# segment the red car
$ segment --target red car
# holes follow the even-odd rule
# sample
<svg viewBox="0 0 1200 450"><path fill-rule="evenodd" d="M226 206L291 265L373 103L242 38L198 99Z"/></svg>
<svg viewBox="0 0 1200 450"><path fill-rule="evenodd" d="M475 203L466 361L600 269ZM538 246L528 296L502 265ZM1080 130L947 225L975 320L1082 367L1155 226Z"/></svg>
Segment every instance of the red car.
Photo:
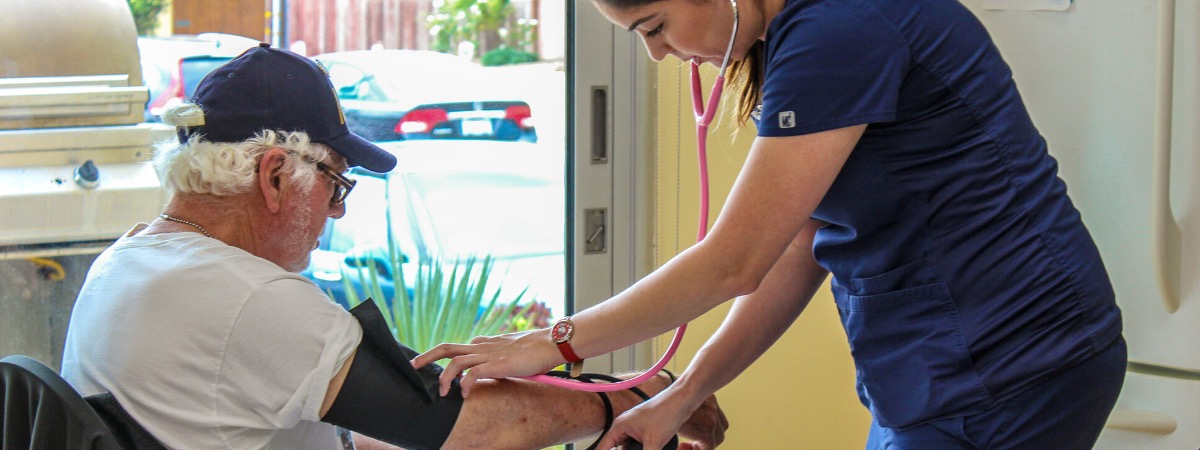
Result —
<svg viewBox="0 0 1200 450"><path fill-rule="evenodd" d="M145 121L150 122L160 121L158 116L167 108L190 98L199 82L211 71L238 55L248 48L258 45L258 41L241 36L215 33L206 33L198 35L179 35L167 37L139 37L138 41L144 82L150 94L145 113Z"/></svg>

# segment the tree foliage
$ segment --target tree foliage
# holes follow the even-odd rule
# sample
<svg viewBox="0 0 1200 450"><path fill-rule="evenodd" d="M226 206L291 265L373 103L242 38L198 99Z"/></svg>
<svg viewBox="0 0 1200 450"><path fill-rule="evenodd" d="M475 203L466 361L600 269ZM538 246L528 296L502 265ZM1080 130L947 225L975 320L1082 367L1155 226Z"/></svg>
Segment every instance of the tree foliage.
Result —
<svg viewBox="0 0 1200 450"><path fill-rule="evenodd" d="M134 18L136 28L139 35L144 35L152 33L158 27L158 18L161 13L169 4L169 0L127 0Z"/></svg>
<svg viewBox="0 0 1200 450"><path fill-rule="evenodd" d="M476 57L501 49L505 49L488 60L492 62L512 63L538 59L534 48L537 21L520 18L510 0L434 0L435 12L426 18L432 40L430 49L447 53L461 53L464 43ZM521 57L512 57L513 53L521 53Z"/></svg>

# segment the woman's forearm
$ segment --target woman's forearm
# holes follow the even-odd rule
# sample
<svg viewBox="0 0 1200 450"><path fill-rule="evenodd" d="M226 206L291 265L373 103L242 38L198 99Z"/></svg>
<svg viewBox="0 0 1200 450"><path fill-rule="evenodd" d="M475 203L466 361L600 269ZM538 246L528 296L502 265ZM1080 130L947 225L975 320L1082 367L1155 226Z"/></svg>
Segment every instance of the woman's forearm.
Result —
<svg viewBox="0 0 1200 450"><path fill-rule="evenodd" d="M806 135L756 139L726 203L708 236L620 294L576 315L575 352L583 357L595 356L645 340L685 323L728 300L759 290L767 275L793 240L804 231L811 234L807 222L865 129L865 124ZM812 260L811 244L801 252L807 259ZM795 279L780 273L781 278Z"/></svg>
<svg viewBox="0 0 1200 450"><path fill-rule="evenodd" d="M773 345L803 311L828 273L816 264L811 255L812 234L820 224L814 221L798 236L772 268L758 290L737 300L722 325L698 353L678 382L670 389L679 391L694 407L738 376Z"/></svg>

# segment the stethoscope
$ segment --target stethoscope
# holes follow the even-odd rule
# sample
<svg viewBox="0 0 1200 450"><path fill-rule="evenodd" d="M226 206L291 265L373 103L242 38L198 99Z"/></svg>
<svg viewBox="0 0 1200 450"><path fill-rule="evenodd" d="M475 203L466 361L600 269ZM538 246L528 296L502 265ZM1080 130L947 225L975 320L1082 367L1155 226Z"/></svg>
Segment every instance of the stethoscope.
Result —
<svg viewBox="0 0 1200 450"><path fill-rule="evenodd" d="M706 145L708 129L715 115L723 89L725 78L739 24L739 16L736 0L730 0L734 13L733 27L718 74L710 93L708 105L705 109L699 68L701 63L695 57L690 60L690 71L693 109L696 119L698 151L698 160L700 175L700 214L697 241L703 240L707 232L709 201L709 194ZM536 375L523 378L541 383L579 391L596 392L611 392L628 389L637 386L655 376L674 355L682 340L687 324L678 327L670 344L661 359L645 372L635 377L619 382L607 384L589 383L545 375Z"/></svg>

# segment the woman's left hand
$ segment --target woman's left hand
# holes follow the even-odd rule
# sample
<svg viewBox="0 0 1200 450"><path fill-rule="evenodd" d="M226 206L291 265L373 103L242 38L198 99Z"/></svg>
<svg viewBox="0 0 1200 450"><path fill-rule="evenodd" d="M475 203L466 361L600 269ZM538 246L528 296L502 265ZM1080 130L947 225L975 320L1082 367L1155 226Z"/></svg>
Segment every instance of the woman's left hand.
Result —
<svg viewBox="0 0 1200 450"><path fill-rule="evenodd" d="M455 377L461 376L461 388L464 399L477 381L483 379L530 376L544 373L566 362L552 342L548 328L493 336L480 336L473 339L470 344L442 343L412 360L413 367L421 367L439 360L451 358L440 377L440 395L446 396Z"/></svg>

